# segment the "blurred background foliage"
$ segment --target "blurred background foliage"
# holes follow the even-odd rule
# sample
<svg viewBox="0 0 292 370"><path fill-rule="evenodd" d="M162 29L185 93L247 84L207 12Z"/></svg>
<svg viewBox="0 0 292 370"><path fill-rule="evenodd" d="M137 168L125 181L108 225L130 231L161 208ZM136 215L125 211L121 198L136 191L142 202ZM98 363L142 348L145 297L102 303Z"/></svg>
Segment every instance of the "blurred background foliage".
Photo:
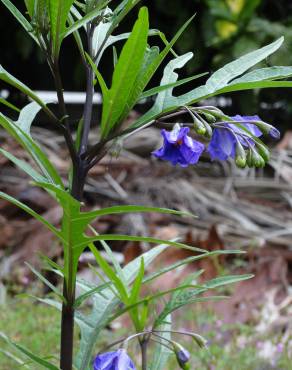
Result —
<svg viewBox="0 0 292 370"><path fill-rule="evenodd" d="M192 14L197 13L194 21L176 45L176 49L180 54L189 51L194 51L194 58L182 72L182 76L208 71L212 72L226 63L249 51L256 49L274 40L282 35L286 36L284 46L263 64L268 65L292 65L292 0L213 0L142 0L141 4L149 7L151 16L151 27L161 29L169 39L174 35L176 31ZM0 63L12 73L34 88L39 89L53 89L53 85L41 55L33 43L22 31L20 27L2 5L0 16L0 40L1 46ZM281 121L281 126L289 124L289 117L292 112L292 102L288 89L236 93L229 96L230 113L234 112L250 114L260 113L264 119L277 125L276 119ZM69 90L82 90L84 86L84 79L83 70L73 41L65 41L62 57L62 67L64 74L65 88ZM129 18L121 25L122 31L128 31L133 23L137 14L134 10ZM102 66L106 75L110 74L112 64L107 61ZM19 0L13 0L21 9L23 2ZM107 57L112 60L110 53ZM114 4L119 0L113 0Z"/></svg>

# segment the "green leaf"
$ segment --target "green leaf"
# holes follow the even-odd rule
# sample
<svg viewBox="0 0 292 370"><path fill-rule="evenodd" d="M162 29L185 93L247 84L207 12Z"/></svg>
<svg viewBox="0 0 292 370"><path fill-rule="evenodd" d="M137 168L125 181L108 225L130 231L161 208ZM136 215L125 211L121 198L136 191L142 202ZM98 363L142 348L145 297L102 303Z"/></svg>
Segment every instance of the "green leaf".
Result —
<svg viewBox="0 0 292 370"><path fill-rule="evenodd" d="M137 276L132 287L130 295L129 303L132 304L137 302L141 288L144 275L145 271L145 267L143 258L142 257L140 268Z"/></svg>
<svg viewBox="0 0 292 370"><path fill-rule="evenodd" d="M38 255L39 253L40 258L45 265L46 268L49 269L60 276L64 277L63 276L63 271L62 267L47 256L39 252Z"/></svg>
<svg viewBox="0 0 292 370"><path fill-rule="evenodd" d="M73 35L78 48L81 56L85 61L85 56L83 44L79 31L80 30L77 30L73 32ZM71 14L69 14L68 17L68 23L71 27L74 23L74 20Z"/></svg>
<svg viewBox="0 0 292 370"><path fill-rule="evenodd" d="M34 102L32 102L24 107L20 112L18 119L16 122L19 126L26 134L30 135L30 131L32 123L36 116L42 108L38 103Z"/></svg>
<svg viewBox="0 0 292 370"><path fill-rule="evenodd" d="M35 0L25 0L25 4L30 17L32 19L34 15L35 5Z"/></svg>
<svg viewBox="0 0 292 370"><path fill-rule="evenodd" d="M238 282L252 278L254 276L249 274L250 275L234 275L219 277L206 282L199 287L191 290L185 291L186 290L178 291L172 295L171 299L167 302L164 308L155 321L153 326L155 327L161 324L167 315L184 306L196 302L203 301L206 297L202 297L197 298L197 296L211 289L213 289L229 284Z"/></svg>
<svg viewBox="0 0 292 370"><path fill-rule="evenodd" d="M95 343L101 331L107 324L109 318L117 307L119 302L109 288L103 290L103 295L97 294L92 295L93 306L92 311L88 316L83 315L77 322L81 330L81 335L80 348L75 363L76 367L80 370L85 370L88 368L91 358ZM134 280L138 273L141 265L141 260L143 257L145 266L146 267L160 254L168 247L165 245L161 245L154 248L135 259L124 267L123 271L127 279L127 283L129 284ZM88 287L88 291L93 288L92 287Z"/></svg>
<svg viewBox="0 0 292 370"><path fill-rule="evenodd" d="M20 112L20 109L16 107L16 106L9 102L5 99L4 98L0 98L0 104L2 104L17 112Z"/></svg>
<svg viewBox="0 0 292 370"><path fill-rule="evenodd" d="M193 104L203 99L227 92L256 88L279 87L291 87L291 83L286 81L272 81L275 79L289 77L291 73L290 67L270 70L261 69L259 73L256 70L246 74L246 80L244 75L240 78L237 84L235 78L241 75L253 66L266 58L280 47L284 39L281 38L271 44L247 54L228 64L214 73L207 81L205 85L200 86L178 97L172 96L171 91L167 89L167 94L158 96L153 107L140 118L130 127L135 128L143 126L161 115L187 105ZM172 70L170 70L172 82L176 75L172 72L177 67L175 60L169 63L165 70L161 84L165 84L165 81L169 82L170 77L166 69L172 65ZM184 56L178 57L176 61L181 61L185 58L185 62L187 62L187 54Z"/></svg>
<svg viewBox="0 0 292 370"><path fill-rule="evenodd" d="M150 370L165 370L167 367L167 362L169 357L173 352L164 346L160 344L157 344L154 351L153 360L150 366ZM171 321L172 323L171 314L169 314L165 319L164 323L161 324L157 329L157 330L161 330L160 336L166 339L167 340L171 340L171 332L170 332L172 328Z"/></svg>
<svg viewBox="0 0 292 370"><path fill-rule="evenodd" d="M119 120L121 123L126 118L132 109L139 99L143 90L145 87L147 72L150 67L154 62L159 54L159 48L155 46L151 48L146 48L146 50L142 64L139 72L136 78L136 80L132 87L129 95L128 104L124 108Z"/></svg>
<svg viewBox="0 0 292 370"><path fill-rule="evenodd" d="M178 73L174 72L176 68L181 68L193 57L193 53L187 53L169 62L167 66L165 67L163 77L161 83L161 85L172 83L173 81L177 81L178 77ZM163 111L168 106L169 102L172 98L172 96L173 88L162 91L158 94L156 99L155 102L153 109L159 111Z"/></svg>
<svg viewBox="0 0 292 370"><path fill-rule="evenodd" d="M254 275L250 274L247 274L243 275L233 275L218 277L211 280L203 284L203 288L204 287L208 289L212 289L217 288L222 286L231 284L250 279L254 277Z"/></svg>
<svg viewBox="0 0 292 370"><path fill-rule="evenodd" d="M28 87L20 81L10 74L0 65L0 80L1 80L14 87L22 92L40 105L46 112L46 113L51 114L49 109L46 107L46 103L45 103Z"/></svg>
<svg viewBox="0 0 292 370"><path fill-rule="evenodd" d="M115 68L113 75L112 85L108 92L104 97L101 128L102 137L106 137L113 127L119 122L120 116L128 103L131 90L142 65L143 59L147 44L149 25L147 8L144 7L140 9L139 16L127 41L123 48L120 56Z"/></svg>
<svg viewBox="0 0 292 370"><path fill-rule="evenodd" d="M20 169L29 175L33 180L42 182L46 181L46 178L41 175L26 162L17 158L12 154L0 148L0 153L3 155L13 163Z"/></svg>
<svg viewBox="0 0 292 370"><path fill-rule="evenodd" d="M115 206L107 208L103 208L99 210L96 210L84 213L84 217L88 217L94 219L94 218L112 214L119 214L139 212L139 213L150 212L155 212L165 214L170 214L182 216L193 217L197 217L192 214L187 212L173 210L171 209L155 207L140 206L136 205L123 205L121 206Z"/></svg>
<svg viewBox="0 0 292 370"><path fill-rule="evenodd" d="M52 45L53 56L57 59L59 54L61 44L65 36L66 23L71 7L75 0L49 0L50 10L51 31Z"/></svg>
<svg viewBox="0 0 292 370"><path fill-rule="evenodd" d="M111 284L111 282L106 282L108 283L103 283L102 285L95 287L86 292L87 293L82 294L76 298L74 305L75 310L76 309L80 306L81 306L84 301L89 298L93 295L95 294L99 294ZM78 282L77 280L77 283L79 286Z"/></svg>
<svg viewBox="0 0 292 370"><path fill-rule="evenodd" d="M60 237L60 233L58 229L57 229L50 223L37 213L27 206L9 195L2 192L0 192L0 198L4 199L20 208L42 223L44 225L55 235L59 238Z"/></svg>
<svg viewBox="0 0 292 370"><path fill-rule="evenodd" d="M226 86L231 80L247 71L249 69L273 53L283 44L284 38L282 37L272 43L266 46L255 51L249 53L237 59L237 60L227 64L223 67L218 70L208 79L206 83L206 87L209 91L213 92L217 90Z"/></svg>
<svg viewBox="0 0 292 370"><path fill-rule="evenodd" d="M132 128L137 127L137 128L152 120L158 116L166 109L166 111L171 104L174 99L172 95L173 88L168 88L170 89L160 91L157 96L154 104L152 108L147 112L131 126ZM163 76L160 85L162 86L171 84L176 83L178 78L178 74L174 71L179 68L181 68L192 58L193 54L191 53L187 53L174 59L169 62L164 69Z"/></svg>
<svg viewBox="0 0 292 370"><path fill-rule="evenodd" d="M44 183L36 182L35 185L41 187L54 196L63 209L62 225L59 237L62 242L64 250L64 277L66 281L68 290L72 292L74 287L77 270L78 260L84 248L77 248L82 242L85 246L88 239L84 234L88 226L88 220L84 220L80 218L80 210L81 204L66 191L61 187L51 183Z"/></svg>
<svg viewBox="0 0 292 370"><path fill-rule="evenodd" d="M171 51L173 46L192 21L196 15L193 15L179 30L170 42L166 46L149 65L143 73L141 73L142 75L136 83L137 88L136 89L134 95L135 98L132 97L133 105L137 99L138 100L143 91L167 55ZM157 112L157 108L155 104L154 107L142 117L142 125L139 120L131 127L140 127L145 123L151 121L155 116L153 111ZM181 60L181 58L186 58L185 64L193 55L192 53L188 53L181 57L177 57L172 63L174 69L178 68L177 62ZM165 79L161 81L161 85L170 84L168 83L176 82L178 77L176 74L172 73L176 78L174 80L170 80L170 78L165 77L168 72L168 65L166 68L164 73ZM156 101L159 105L159 101L164 93L165 92L161 92L157 97ZM167 96L170 95L173 89L166 90ZM158 109L159 113L161 111Z"/></svg>
<svg viewBox="0 0 292 370"><path fill-rule="evenodd" d="M88 54L86 52L86 57L92 68L96 76L102 91L103 96L107 96L109 92L109 90L104 80L102 75L101 74L98 70L97 67Z"/></svg>
<svg viewBox="0 0 292 370"><path fill-rule="evenodd" d="M127 282L125 277L121 266L117 259L113 253L111 249L105 241L101 241L100 243L101 243L107 254L115 269L116 273L123 284L124 287L126 291L128 291L128 287Z"/></svg>
<svg viewBox="0 0 292 370"><path fill-rule="evenodd" d="M68 36L79 29L84 26L88 23L94 19L99 15L100 15L101 9L102 9L107 6L107 4L112 0L107 0L103 2L102 2L96 7L80 19L75 22L68 27L62 36L64 38Z"/></svg>
<svg viewBox="0 0 292 370"><path fill-rule="evenodd" d="M91 243L89 243L89 247L95 258L98 264L104 273L113 284L119 293L121 301L125 303L129 302L128 301L128 296L127 287L125 286L124 285L122 281L118 276L113 270L108 263L101 255L95 246Z"/></svg>
<svg viewBox="0 0 292 370"><path fill-rule="evenodd" d="M155 272L150 275L146 276L143 281L143 285L150 282L162 275L168 272L176 269L182 266L201 259L205 258L209 258L222 255L238 254L242 254L245 252L238 250L219 250L217 251L209 252L201 254L196 256L192 256L181 260L170 265Z"/></svg>
<svg viewBox="0 0 292 370"><path fill-rule="evenodd" d="M82 250L89 243L105 240L106 241L112 241L116 240L121 241L136 241L150 243L159 244L163 244L179 248L190 250L195 252L199 252L203 253L207 251L206 250L186 245L187 244L180 243L173 241L164 240L156 238L149 237L135 236L115 234L100 234L100 235L92 237L87 237L82 241L76 244L74 248Z"/></svg>
<svg viewBox="0 0 292 370"><path fill-rule="evenodd" d="M33 33L33 29L31 25L27 20L15 6L10 0L0 0L6 7L17 20L25 30L34 40L38 45L38 41L37 39Z"/></svg>
<svg viewBox="0 0 292 370"><path fill-rule="evenodd" d="M35 363L47 369L52 370L60 370L60 369L46 360L34 354L21 345L16 343L7 337L4 333L0 332L0 337L3 339L10 345L19 351L24 354L29 358Z"/></svg>
<svg viewBox="0 0 292 370"><path fill-rule="evenodd" d="M292 87L292 81L281 81L281 79L286 78L292 76L292 67L280 67L271 67L254 70L250 72L239 78L235 79L225 87L217 91L216 94L220 94L230 92L250 89L259 88L263 88Z"/></svg>
<svg viewBox="0 0 292 370"><path fill-rule="evenodd" d="M291 88L292 86L292 81L281 81L275 80L277 81L266 81L248 82L235 84L231 84L220 90L219 90L211 95L213 96L217 96L216 95L239 91L258 89L267 88Z"/></svg>
<svg viewBox="0 0 292 370"><path fill-rule="evenodd" d="M113 16L113 21L111 27L110 34L116 28L127 14L142 0L123 0L117 7L114 11Z"/></svg>
<svg viewBox="0 0 292 370"><path fill-rule="evenodd" d="M46 285L63 301L66 302L65 298L64 298L62 293L51 283L39 272L32 266L29 263L25 262L25 263L33 273L34 274Z"/></svg>
<svg viewBox="0 0 292 370"><path fill-rule="evenodd" d="M244 82L253 82L269 80L276 80L291 77L292 75L292 67L288 66L274 66L272 67L262 68L254 70L245 74L245 75L234 80L233 80L231 84L234 84Z"/></svg>
<svg viewBox="0 0 292 370"><path fill-rule="evenodd" d="M165 85L161 85L154 88L148 90L141 94L140 99L144 99L157 94L165 90L169 90L168 89L177 87L192 81L201 77L202 77L209 73L207 72L203 73L196 75L177 81L177 82L170 83Z"/></svg>
<svg viewBox="0 0 292 370"><path fill-rule="evenodd" d="M47 181L58 184L59 186L64 187L62 180L54 167L47 157L47 156L33 140L32 138L19 127L19 125L12 121L1 113L0 114L0 125L29 153L36 163L41 170L43 174Z"/></svg>
<svg viewBox="0 0 292 370"><path fill-rule="evenodd" d="M10 352L2 349L0 347L0 353L1 353L13 360L19 365L26 369L30 369L28 365L27 366L26 362L21 359L13 354L13 353Z"/></svg>

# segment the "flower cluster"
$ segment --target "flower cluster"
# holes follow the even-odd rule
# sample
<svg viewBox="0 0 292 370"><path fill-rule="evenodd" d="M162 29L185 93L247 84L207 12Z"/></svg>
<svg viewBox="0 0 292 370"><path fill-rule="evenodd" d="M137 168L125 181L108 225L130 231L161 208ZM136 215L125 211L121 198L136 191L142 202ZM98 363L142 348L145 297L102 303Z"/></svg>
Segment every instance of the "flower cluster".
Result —
<svg viewBox="0 0 292 370"><path fill-rule="evenodd" d="M207 150L212 160L227 160L229 157L235 159L236 163L239 167L244 167L247 165L250 167L262 167L269 160L269 154L267 149L258 138L265 134L270 136L275 139L279 139L280 135L279 131L272 126L264 122L257 116L243 116L237 115L226 121L212 123L213 131L208 124L211 138ZM189 136L190 128L181 126L177 123L171 131L162 130L161 133L164 140L162 147L152 153L155 157L169 161L174 165L178 164L182 167L197 163L201 155L205 149L205 145Z"/></svg>

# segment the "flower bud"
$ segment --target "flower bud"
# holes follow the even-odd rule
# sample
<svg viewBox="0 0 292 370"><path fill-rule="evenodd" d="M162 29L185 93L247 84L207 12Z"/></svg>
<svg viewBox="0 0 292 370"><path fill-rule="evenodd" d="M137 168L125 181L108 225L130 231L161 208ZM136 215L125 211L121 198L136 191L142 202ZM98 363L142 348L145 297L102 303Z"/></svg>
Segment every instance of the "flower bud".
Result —
<svg viewBox="0 0 292 370"><path fill-rule="evenodd" d="M257 168L261 168L265 166L265 162L263 158L256 150L252 150L252 158L251 158L253 166Z"/></svg>
<svg viewBox="0 0 292 370"><path fill-rule="evenodd" d="M206 131L205 134L206 137L211 138L213 133L211 126L205 121L203 121L204 126Z"/></svg>
<svg viewBox="0 0 292 370"><path fill-rule="evenodd" d="M253 123L266 135L270 135L273 139L277 139L276 140L280 138L280 134L279 130L278 130L273 126L269 124L262 121L255 121L251 123Z"/></svg>
<svg viewBox="0 0 292 370"><path fill-rule="evenodd" d="M243 147L239 141L237 141L236 148L236 152L235 161L236 165L240 168L245 168L247 160L246 159L246 155L245 151Z"/></svg>
<svg viewBox="0 0 292 370"><path fill-rule="evenodd" d="M266 163L267 162L268 162L270 158L270 153L268 149L264 144L256 142L256 145L258 153L259 153Z"/></svg>
<svg viewBox="0 0 292 370"><path fill-rule="evenodd" d="M192 117L193 119L195 132L200 135L205 135L206 133L206 129L204 124L199 119L194 116Z"/></svg>
<svg viewBox="0 0 292 370"><path fill-rule="evenodd" d="M189 364L190 357L190 353L183 347L178 343L177 342L173 342L173 348L179 365L181 369L185 370L189 370L190 368L190 362Z"/></svg>
<svg viewBox="0 0 292 370"><path fill-rule="evenodd" d="M249 168L252 168L253 167L252 158L252 151L253 150L249 149L246 157L246 163Z"/></svg>
<svg viewBox="0 0 292 370"><path fill-rule="evenodd" d="M209 112L203 111L202 113L207 121L207 122L214 123L216 122L216 117L212 114Z"/></svg>

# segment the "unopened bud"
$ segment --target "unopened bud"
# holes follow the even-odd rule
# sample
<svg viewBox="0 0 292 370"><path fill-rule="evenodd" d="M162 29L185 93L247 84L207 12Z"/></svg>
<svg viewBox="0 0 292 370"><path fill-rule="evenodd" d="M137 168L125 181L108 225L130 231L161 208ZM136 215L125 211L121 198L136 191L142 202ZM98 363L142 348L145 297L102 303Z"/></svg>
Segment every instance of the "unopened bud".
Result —
<svg viewBox="0 0 292 370"><path fill-rule="evenodd" d="M211 126L205 121L203 121L204 126L206 131L205 134L206 137L211 138L213 133Z"/></svg>
<svg viewBox="0 0 292 370"><path fill-rule="evenodd" d="M252 168L253 167L252 158L252 151L253 150L249 149L246 157L246 163L249 168Z"/></svg>
<svg viewBox="0 0 292 370"><path fill-rule="evenodd" d="M265 166L265 162L263 158L256 150L252 150L252 160L251 158L253 166L257 168L261 168Z"/></svg>
<svg viewBox="0 0 292 370"><path fill-rule="evenodd" d="M196 116L190 108L186 107L186 108L191 116L194 124L194 129L197 134L201 135L205 135L206 131L205 125L204 124L200 118Z"/></svg>
<svg viewBox="0 0 292 370"><path fill-rule="evenodd" d="M194 116L193 115L194 128L196 133L200 135L205 135L206 133L206 129L204 124L198 119Z"/></svg>
<svg viewBox="0 0 292 370"><path fill-rule="evenodd" d="M173 348L179 365L181 369L185 370L189 370L190 368L190 362L189 364L190 357L191 357L189 352L177 342L173 342Z"/></svg>
<svg viewBox="0 0 292 370"><path fill-rule="evenodd" d="M256 145L258 153L259 153L266 163L267 162L268 162L270 158L270 153L268 149L264 144L257 142L256 141Z"/></svg>
<svg viewBox="0 0 292 370"><path fill-rule="evenodd" d="M276 140L280 138L280 134L279 130L278 130L273 126L269 124L262 121L255 121L251 123L253 123L266 135L270 135L273 139L277 139Z"/></svg>
<svg viewBox="0 0 292 370"><path fill-rule="evenodd" d="M247 158L246 153L243 147L239 141L237 141L236 150L235 162L237 166L241 168L245 168L246 166Z"/></svg>
<svg viewBox="0 0 292 370"><path fill-rule="evenodd" d="M207 121L207 122L214 123L216 122L216 117L212 114L208 112L204 111L202 113Z"/></svg>

